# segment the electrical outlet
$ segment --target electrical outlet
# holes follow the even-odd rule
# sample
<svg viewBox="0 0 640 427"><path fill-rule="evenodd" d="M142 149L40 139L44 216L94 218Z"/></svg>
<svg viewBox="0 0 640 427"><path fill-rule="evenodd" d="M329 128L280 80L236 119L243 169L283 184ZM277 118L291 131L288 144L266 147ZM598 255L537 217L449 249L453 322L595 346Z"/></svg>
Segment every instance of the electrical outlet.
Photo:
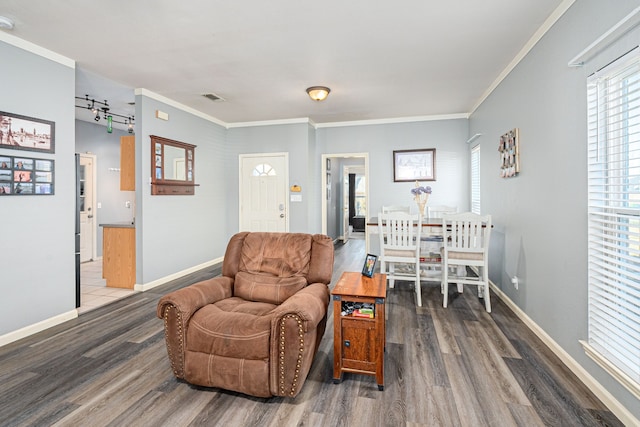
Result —
<svg viewBox="0 0 640 427"><path fill-rule="evenodd" d="M511 281L514 286L516 290L518 290L519 284L519 278L516 276L514 276L511 280Z"/></svg>
<svg viewBox="0 0 640 427"><path fill-rule="evenodd" d="M126 201L125 203L125 207L127 208L131 208L131 203L130 201Z"/></svg>

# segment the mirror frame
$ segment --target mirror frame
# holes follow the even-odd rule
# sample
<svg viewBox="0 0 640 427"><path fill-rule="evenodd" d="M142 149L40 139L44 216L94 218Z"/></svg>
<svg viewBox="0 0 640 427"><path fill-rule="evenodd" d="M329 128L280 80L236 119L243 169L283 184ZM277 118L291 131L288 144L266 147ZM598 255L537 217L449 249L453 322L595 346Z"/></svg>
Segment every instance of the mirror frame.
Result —
<svg viewBox="0 0 640 427"><path fill-rule="evenodd" d="M150 135L151 141L151 195L194 195L197 184L195 184L195 145L185 143L154 135ZM165 147L174 147L184 151L185 161L185 179L166 179L164 175L165 171Z"/></svg>

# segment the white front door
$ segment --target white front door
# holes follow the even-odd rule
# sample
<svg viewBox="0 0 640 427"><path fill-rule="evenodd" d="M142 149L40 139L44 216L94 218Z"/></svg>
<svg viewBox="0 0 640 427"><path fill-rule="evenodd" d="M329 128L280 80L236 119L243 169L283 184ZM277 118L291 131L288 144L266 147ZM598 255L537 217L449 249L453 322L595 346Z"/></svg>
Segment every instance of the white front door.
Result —
<svg viewBox="0 0 640 427"><path fill-rule="evenodd" d="M288 179L288 153L266 154L240 155L240 231L286 232L289 228L287 191Z"/></svg>
<svg viewBox="0 0 640 427"><path fill-rule="evenodd" d="M80 227L80 262L85 262L94 259L95 255L95 201L95 177L94 173L95 167L95 155L79 154L79 187L78 191L79 195Z"/></svg>

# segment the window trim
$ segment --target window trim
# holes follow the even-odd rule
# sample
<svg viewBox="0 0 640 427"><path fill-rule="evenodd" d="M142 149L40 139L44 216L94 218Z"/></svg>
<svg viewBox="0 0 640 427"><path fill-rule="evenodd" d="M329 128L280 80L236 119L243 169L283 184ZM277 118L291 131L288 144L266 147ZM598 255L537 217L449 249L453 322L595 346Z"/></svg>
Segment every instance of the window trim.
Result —
<svg viewBox="0 0 640 427"><path fill-rule="evenodd" d="M640 176L638 172L640 157L629 157L640 143L640 138L632 136L640 123L640 102L637 97L640 90L640 54L636 51L617 60L588 78L587 91L588 226L587 232L588 252L588 340L580 342L587 356L607 372L636 397L640 400L640 367L635 367L635 353L640 347L640 334L616 338L610 331L619 329L628 321L632 330L638 330L639 320L635 310L634 295L640 288L636 288L626 276L633 276L637 268L634 247L638 245L630 228L637 228L633 221L640 216L640 208L628 205L634 201L629 196L635 195L629 181ZM611 315L619 310L622 315Z"/></svg>
<svg viewBox="0 0 640 427"><path fill-rule="evenodd" d="M480 215L481 213L481 155L480 143L471 148L470 161L470 210L474 213ZM474 157L477 157L477 167L474 171ZM477 194L477 201L475 200L474 195ZM477 203L477 209L475 208Z"/></svg>

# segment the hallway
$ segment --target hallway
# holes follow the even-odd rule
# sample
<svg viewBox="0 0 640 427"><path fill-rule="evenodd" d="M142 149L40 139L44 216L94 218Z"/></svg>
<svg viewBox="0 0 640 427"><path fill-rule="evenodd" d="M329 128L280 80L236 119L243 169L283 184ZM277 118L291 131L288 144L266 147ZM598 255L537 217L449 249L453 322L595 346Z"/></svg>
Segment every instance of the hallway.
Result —
<svg viewBox="0 0 640 427"><path fill-rule="evenodd" d="M77 308L79 314L92 310L136 293L137 291L127 289L115 288L110 288L106 286L106 281L102 276L102 260L85 262L81 264L81 306Z"/></svg>

